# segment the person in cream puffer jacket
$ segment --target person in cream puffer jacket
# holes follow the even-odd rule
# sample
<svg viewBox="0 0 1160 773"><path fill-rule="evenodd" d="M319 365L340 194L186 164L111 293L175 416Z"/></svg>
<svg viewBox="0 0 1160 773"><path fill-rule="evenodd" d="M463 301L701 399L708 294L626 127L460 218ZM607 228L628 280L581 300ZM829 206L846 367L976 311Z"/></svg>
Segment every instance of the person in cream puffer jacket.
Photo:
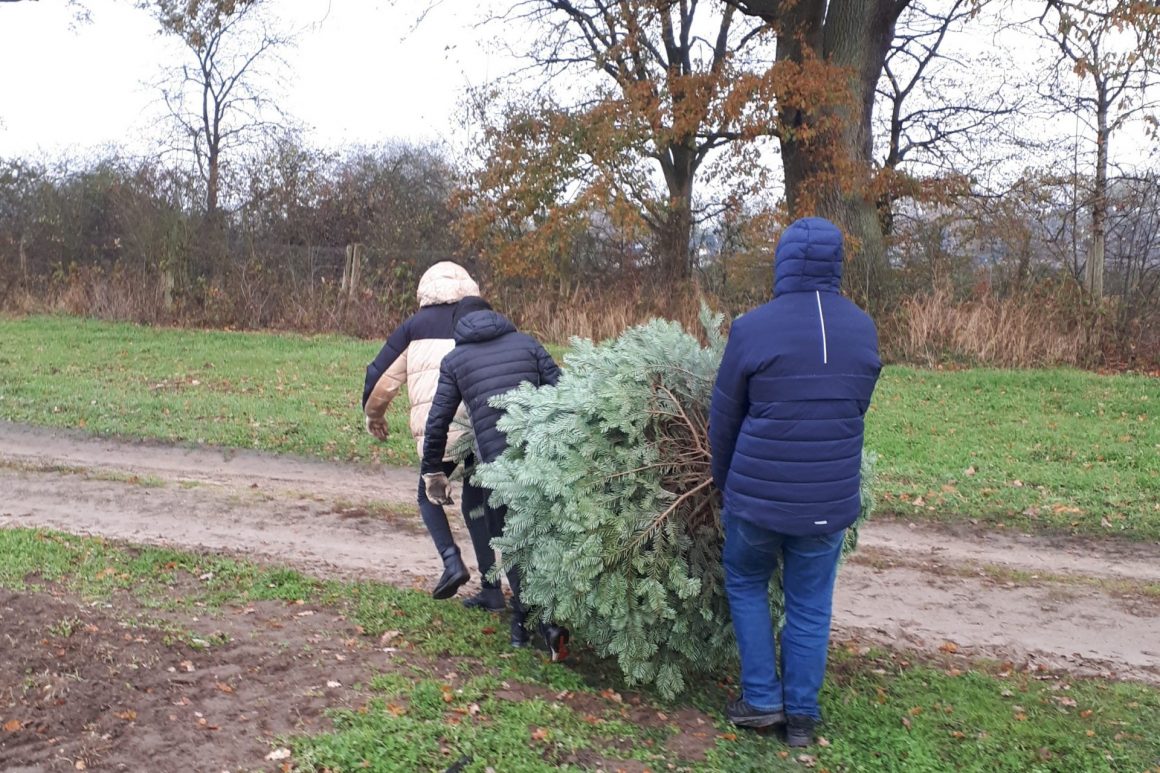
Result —
<svg viewBox="0 0 1160 773"><path fill-rule="evenodd" d="M452 311L463 297L480 295L478 285L463 267L453 262L445 261L435 264L422 275L416 292L420 309L392 332L378 354L366 369L362 403L367 431L381 441L388 438L386 411L405 384L410 402L409 428L421 455L424 447L424 433L432 401L436 393L443 357L454 348ZM421 477L418 484L418 504L422 518L444 563L444 572L432 593L437 598L450 598L470 577L454 540L443 506L430 502ZM480 566L491 566L495 556L479 555L491 551L485 525L467 516L466 520ZM465 482L461 509L466 514L473 510L473 502L481 496L479 491ZM468 427L467 416L461 404L456 424ZM452 431L447 448L451 449L463 430ZM454 462L445 458L442 463L448 475L455 468ZM482 529L478 540L475 532Z"/></svg>

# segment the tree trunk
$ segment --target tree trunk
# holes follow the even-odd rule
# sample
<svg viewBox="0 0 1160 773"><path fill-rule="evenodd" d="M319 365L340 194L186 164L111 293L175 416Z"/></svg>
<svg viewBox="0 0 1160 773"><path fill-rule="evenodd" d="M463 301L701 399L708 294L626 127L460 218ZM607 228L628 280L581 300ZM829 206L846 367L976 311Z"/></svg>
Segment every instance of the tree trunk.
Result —
<svg viewBox="0 0 1160 773"><path fill-rule="evenodd" d="M908 0L736 0L744 12L760 16L773 25L777 34L776 62L804 66L820 61L837 69L832 77L846 77L847 89L845 104L812 108L782 107L779 112L780 140L784 168L787 203L792 217L816 215L828 218L840 226L847 237L847 254L863 265L856 273L866 281L861 290L869 296L875 291L875 279L885 268L885 239L872 190L872 115L876 86L894 35L895 23ZM801 129L818 129L835 117L840 125L818 134ZM816 88L821 99L826 83L809 83L806 88ZM802 87L804 78L795 80L794 88Z"/></svg>
<svg viewBox="0 0 1160 773"><path fill-rule="evenodd" d="M681 145L672 145L661 163L669 195L669 200L658 236L661 269L666 278L686 280L691 274L692 263L690 246L693 226L692 205L693 183L696 170L695 151Z"/></svg>
<svg viewBox="0 0 1160 773"><path fill-rule="evenodd" d="M840 226L847 238L847 254L861 270L848 272L847 287L853 287L853 275L860 277L863 285L857 288L867 300L874 297L885 269L885 240L875 198L872 192L872 116L876 84L881 74L902 4L895 0L831 0L798 0L781 12L776 59L801 64L816 57L846 74L848 89L846 103L820 110L815 116L795 110L792 115L782 112L781 150L784 162L787 200L792 217L814 215L826 217ZM820 143L807 136L805 142L795 129L835 117L839 119L838 127Z"/></svg>
<svg viewBox="0 0 1160 773"><path fill-rule="evenodd" d="M1108 119L1109 106L1105 90L1102 85L1098 87L1097 130L1097 155L1095 175L1095 186L1092 207L1092 236L1084 274L1084 287L1092 299L1098 301L1103 298L1103 284L1105 264L1106 244L1107 175L1108 159L1108 142L1109 138Z"/></svg>
<svg viewBox="0 0 1160 773"><path fill-rule="evenodd" d="M220 163L219 154L216 148L211 148L207 160L207 178L206 203L207 219L212 222L215 220L219 205L220 169Z"/></svg>

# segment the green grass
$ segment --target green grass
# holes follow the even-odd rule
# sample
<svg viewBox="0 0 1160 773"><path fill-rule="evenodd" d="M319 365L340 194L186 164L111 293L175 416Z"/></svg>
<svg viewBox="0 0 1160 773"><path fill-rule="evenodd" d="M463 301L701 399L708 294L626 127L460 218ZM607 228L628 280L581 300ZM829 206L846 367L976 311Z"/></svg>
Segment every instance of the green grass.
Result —
<svg viewBox="0 0 1160 773"><path fill-rule="evenodd" d="M1091 534L1119 534L1140 539L1160 540L1160 379L1134 375L1106 376L1068 369L932 371L891 366L884 372L867 421L867 445L880 453L879 507L917 518L974 518L1024 529L1042 526Z"/></svg>
<svg viewBox="0 0 1160 773"><path fill-rule="evenodd" d="M373 642L390 630L389 644L399 650L393 670L366 674L362 706L332 711L335 727L329 732L286 739L301 770L443 771L464 756L472 760L465 770L481 773L486 769L532 771L592 769L598 761L615 771L617 760L634 760L652 770L735 771L802 771L802 763L773 737L732 731L721 716L726 690L709 682L683 704L665 704L647 695L638 711L665 719L645 724L618 697L626 689L606 664L586 659L574 668L552 665L535 652L508 649L505 619L430 599L427 595L379 584L320 581L283 568L261 566L209 554L186 554L158 548L129 548L101 540L26 529L0 529L0 587L34 590L47 583L94 600L129 593L148 608L186 609L205 620L222 607L272 599L326 606L348 616ZM825 745L804 750L817 770L933 773L951 770L1000 772L1147 771L1160 764L1160 691L1139 685L1068 679L1042 672L1018 672L998 665L970 670L870 651L835 648L823 699ZM677 725L674 716L690 703L710 713L708 759L691 761L667 745L675 736L698 728ZM77 622L67 617L56 625L65 636Z"/></svg>
<svg viewBox="0 0 1160 773"><path fill-rule="evenodd" d="M365 368L383 343L338 337L153 328L58 317L0 319L0 418L55 427L80 428L93 433L264 450L343 459L372 460L405 464L415 460L415 446L408 429L405 399L396 400L388 415L391 440L383 445L366 434L360 404Z"/></svg>
<svg viewBox="0 0 1160 773"><path fill-rule="evenodd" d="M880 453L879 508L911 518L975 520L1023 529L1043 529L1160 540L1160 379L1130 375L1107 376L1066 369L1016 371L988 370L934 371L890 366L884 371L867 424L867 445ZM405 398L398 399L389 411L391 442L381 445L364 432L359 402L365 366L382 343L337 337L160 329L59 317L0 319L0 419L82 429L95 433L295 453L333 459L414 464L415 450L407 429Z"/></svg>

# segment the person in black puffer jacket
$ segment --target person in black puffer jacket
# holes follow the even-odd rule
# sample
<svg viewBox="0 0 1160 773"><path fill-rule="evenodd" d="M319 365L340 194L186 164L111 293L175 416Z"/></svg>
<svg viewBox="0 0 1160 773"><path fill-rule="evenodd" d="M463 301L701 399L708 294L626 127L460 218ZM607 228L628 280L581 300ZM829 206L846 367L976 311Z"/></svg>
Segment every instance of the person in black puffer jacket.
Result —
<svg viewBox="0 0 1160 773"><path fill-rule="evenodd" d="M537 386L556 384L561 372L551 356L537 340L518 331L512 322L491 308L482 298L470 296L460 300L455 312L454 347L442 360L437 390L431 406L426 427L421 471L428 495L435 501L450 503L447 477L442 466L451 421L460 402L466 407L474 434L476 459L481 463L489 463L499 457L507 447L506 435L496 426L504 411L490 405L489 400L529 382ZM511 630L513 646L522 647L529 642L525 626L527 611L520 599L520 572L516 566L506 573L512 593L513 620ZM540 628L555 661L565 657L568 632L560 626L541 624ZM483 515L492 539L502 534L507 506L492 507L489 493L485 488ZM498 582L484 589L502 597ZM492 567L480 565L481 574L486 578Z"/></svg>

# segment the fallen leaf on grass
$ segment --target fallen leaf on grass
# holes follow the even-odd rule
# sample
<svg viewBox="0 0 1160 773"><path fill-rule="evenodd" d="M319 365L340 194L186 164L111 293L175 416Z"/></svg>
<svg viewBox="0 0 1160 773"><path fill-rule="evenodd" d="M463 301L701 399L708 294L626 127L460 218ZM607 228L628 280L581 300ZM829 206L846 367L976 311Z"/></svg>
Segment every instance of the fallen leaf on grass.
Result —
<svg viewBox="0 0 1160 773"><path fill-rule="evenodd" d="M549 730L542 728L537 728L532 732L531 736L532 740L537 741L542 741L546 740L549 736Z"/></svg>
<svg viewBox="0 0 1160 773"><path fill-rule="evenodd" d="M817 759L815 756L806 754L801 754L796 757L796 761L807 767L813 767L817 764Z"/></svg>
<svg viewBox="0 0 1160 773"><path fill-rule="evenodd" d="M737 741L737 734L730 732L725 732L727 733L722 733L719 737L727 741Z"/></svg>
<svg viewBox="0 0 1160 773"><path fill-rule="evenodd" d="M269 761L276 761L288 759L291 755L291 751L287 748L280 748L272 751L264 758Z"/></svg>
<svg viewBox="0 0 1160 773"><path fill-rule="evenodd" d="M1079 716L1085 719L1089 717L1093 714L1093 710L1087 709L1080 712Z"/></svg>
<svg viewBox="0 0 1160 773"><path fill-rule="evenodd" d="M615 691L610 689L606 689L601 692L601 696L606 699L611 700L617 703L621 703L623 699L621 695Z"/></svg>
<svg viewBox="0 0 1160 773"><path fill-rule="evenodd" d="M831 742L829 742L826 738L819 736L816 741L816 744L820 747L825 748L831 746Z"/></svg>
<svg viewBox="0 0 1160 773"><path fill-rule="evenodd" d="M388 630L383 633L380 638L380 644L387 645L402 633L397 630Z"/></svg>

